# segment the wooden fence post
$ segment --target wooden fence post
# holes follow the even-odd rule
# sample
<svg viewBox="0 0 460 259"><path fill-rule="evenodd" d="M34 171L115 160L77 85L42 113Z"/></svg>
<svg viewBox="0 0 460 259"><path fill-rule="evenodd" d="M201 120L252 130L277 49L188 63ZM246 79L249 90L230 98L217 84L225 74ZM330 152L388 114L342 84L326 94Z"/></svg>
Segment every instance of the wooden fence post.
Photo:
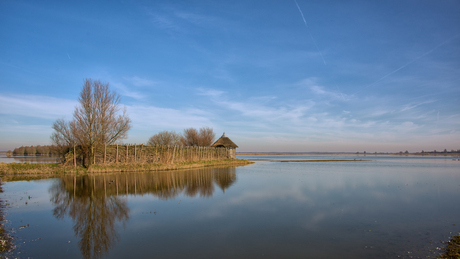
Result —
<svg viewBox="0 0 460 259"><path fill-rule="evenodd" d="M174 145L173 153L171 163L174 163L175 153L176 149L176 145Z"/></svg>
<svg viewBox="0 0 460 259"><path fill-rule="evenodd" d="M144 144L141 144L141 148L140 152L139 159L141 163L145 162L145 159L143 158Z"/></svg>

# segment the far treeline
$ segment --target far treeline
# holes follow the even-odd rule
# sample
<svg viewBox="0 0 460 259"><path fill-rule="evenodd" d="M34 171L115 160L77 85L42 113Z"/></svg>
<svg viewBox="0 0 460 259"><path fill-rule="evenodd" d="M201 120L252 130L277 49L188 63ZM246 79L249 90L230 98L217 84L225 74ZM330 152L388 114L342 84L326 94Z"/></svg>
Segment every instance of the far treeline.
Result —
<svg viewBox="0 0 460 259"><path fill-rule="evenodd" d="M365 151L361 153L364 154L403 154L422 155L441 154L455 154L460 153L460 149L456 150L453 149L449 151L446 149L442 150L444 151L436 151L438 150L428 151L423 150L420 152L409 152L408 150L404 151L406 152L400 151L396 153L390 152L378 152L370 153ZM356 152L356 154L360 154L360 152Z"/></svg>
<svg viewBox="0 0 460 259"><path fill-rule="evenodd" d="M40 146L42 145L32 146L34 145L30 146L23 146L16 148L13 150L12 155L19 156L27 155L28 156L33 156L37 155L46 156L56 156L60 154L60 151L57 146L49 145Z"/></svg>

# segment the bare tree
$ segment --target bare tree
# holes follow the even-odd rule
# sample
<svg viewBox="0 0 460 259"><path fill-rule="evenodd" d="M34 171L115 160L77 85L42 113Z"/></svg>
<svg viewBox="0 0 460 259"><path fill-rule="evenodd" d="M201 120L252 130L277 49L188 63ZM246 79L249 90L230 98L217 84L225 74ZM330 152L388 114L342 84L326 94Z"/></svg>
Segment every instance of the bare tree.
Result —
<svg viewBox="0 0 460 259"><path fill-rule="evenodd" d="M123 139L127 137L127 133L131 127L131 121L126 112L126 107L121 114L119 105L120 97L115 91L110 91L108 83L103 83L98 80L85 79L83 87L78 100L79 104L75 109L72 121L67 123L62 119L57 120L53 125L54 132L51 137L53 143L59 146L75 144L81 145L84 157L90 159L90 164L93 156L94 149L97 145L106 144L112 144L118 140Z"/></svg>
<svg viewBox="0 0 460 259"><path fill-rule="evenodd" d="M194 128L190 128L184 129L184 133L181 139L181 142L186 146L210 146L214 141L215 137L215 133L214 133L212 128L206 127L202 127L199 131Z"/></svg>
<svg viewBox="0 0 460 259"><path fill-rule="evenodd" d="M52 133L51 138L52 142L59 147L68 146L74 143L74 139L71 128L69 122L65 122L64 119L59 119L54 122L52 127L55 131Z"/></svg>
<svg viewBox="0 0 460 259"><path fill-rule="evenodd" d="M214 143L215 137L216 134L214 132L212 128L206 127L201 127L199 133L199 140L200 146L210 146Z"/></svg>
<svg viewBox="0 0 460 259"><path fill-rule="evenodd" d="M184 129L184 131L181 141L185 146L199 146L199 142L198 131L194 128L186 128L188 129Z"/></svg>
<svg viewBox="0 0 460 259"><path fill-rule="evenodd" d="M177 133L173 131L162 131L150 137L147 143L149 145L162 145L169 146L182 145L181 138L181 136Z"/></svg>

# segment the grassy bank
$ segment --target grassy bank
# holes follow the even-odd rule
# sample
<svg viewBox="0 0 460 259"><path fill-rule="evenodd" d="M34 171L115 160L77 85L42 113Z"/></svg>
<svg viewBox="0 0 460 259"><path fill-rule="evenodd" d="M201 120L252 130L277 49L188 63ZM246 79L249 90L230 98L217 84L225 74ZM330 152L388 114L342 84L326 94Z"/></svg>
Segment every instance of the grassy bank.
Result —
<svg viewBox="0 0 460 259"><path fill-rule="evenodd" d="M251 164L254 162L241 159L227 159L223 160L203 161L168 164L136 164L126 163L103 165L91 165L89 168L81 167L66 166L58 164L36 163L0 163L0 174L9 175L51 175L74 174L100 173L111 172L130 172L153 171L174 170L198 168L216 166L239 166Z"/></svg>
<svg viewBox="0 0 460 259"><path fill-rule="evenodd" d="M12 248L12 239L8 232L6 231L4 221L4 211L5 205L3 200L0 200L0 253L4 253L10 251ZM0 180L0 193L2 193L3 192L2 187L2 183Z"/></svg>

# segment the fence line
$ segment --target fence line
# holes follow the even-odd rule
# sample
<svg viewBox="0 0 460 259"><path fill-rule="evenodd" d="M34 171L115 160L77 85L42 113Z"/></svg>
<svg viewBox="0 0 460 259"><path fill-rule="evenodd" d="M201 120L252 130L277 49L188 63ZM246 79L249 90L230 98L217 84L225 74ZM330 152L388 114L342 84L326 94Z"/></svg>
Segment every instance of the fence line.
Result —
<svg viewBox="0 0 460 259"><path fill-rule="evenodd" d="M212 147L169 146L126 144L117 144L113 145L100 145L93 148L93 164L137 163L138 164L152 163L165 164L170 164L180 162L191 162L202 161L221 160L231 158L235 158L235 149L220 148ZM73 148L69 148L68 156L72 156L65 162L75 165L78 163L84 164L81 146L74 146Z"/></svg>

